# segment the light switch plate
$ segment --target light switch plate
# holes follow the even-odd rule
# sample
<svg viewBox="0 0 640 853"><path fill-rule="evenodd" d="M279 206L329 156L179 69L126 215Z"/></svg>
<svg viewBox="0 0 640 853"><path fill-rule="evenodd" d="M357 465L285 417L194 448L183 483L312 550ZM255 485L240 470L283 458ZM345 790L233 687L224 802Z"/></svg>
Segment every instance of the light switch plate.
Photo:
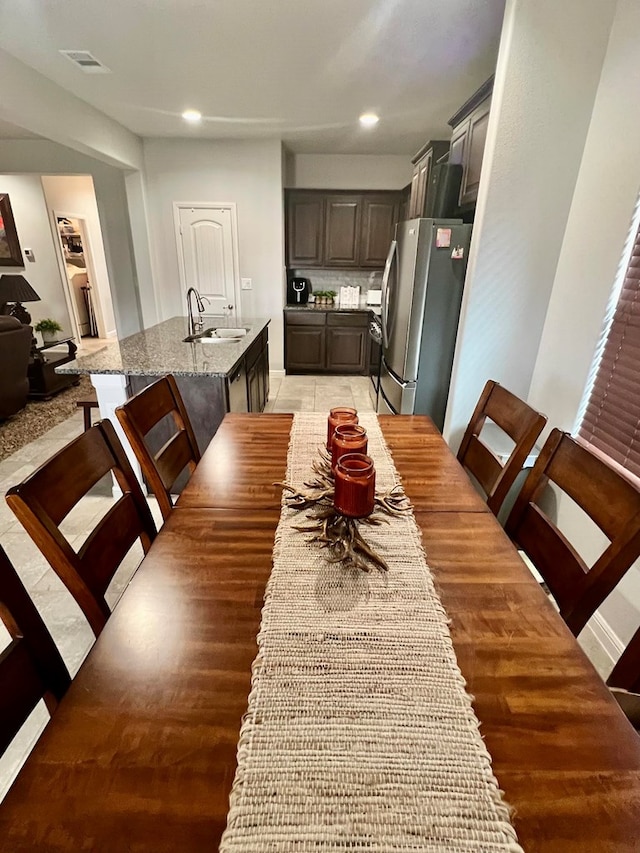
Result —
<svg viewBox="0 0 640 853"><path fill-rule="evenodd" d="M242 278L241 281L241 289L244 290L251 290L252 288L252 279L250 278Z"/></svg>

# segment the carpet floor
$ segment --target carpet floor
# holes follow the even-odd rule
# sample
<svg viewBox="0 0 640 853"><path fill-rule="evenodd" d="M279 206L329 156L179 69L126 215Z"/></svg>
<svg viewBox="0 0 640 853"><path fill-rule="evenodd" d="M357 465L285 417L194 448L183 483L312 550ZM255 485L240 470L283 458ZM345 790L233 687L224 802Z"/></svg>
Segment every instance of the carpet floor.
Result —
<svg viewBox="0 0 640 853"><path fill-rule="evenodd" d="M87 375L81 375L79 385L65 389L48 401L40 400L29 401L24 409L5 421L0 421L0 460L4 459L14 453L22 447L40 437L57 424L71 417L77 410L76 401L86 397L91 393L92 387L90 379Z"/></svg>

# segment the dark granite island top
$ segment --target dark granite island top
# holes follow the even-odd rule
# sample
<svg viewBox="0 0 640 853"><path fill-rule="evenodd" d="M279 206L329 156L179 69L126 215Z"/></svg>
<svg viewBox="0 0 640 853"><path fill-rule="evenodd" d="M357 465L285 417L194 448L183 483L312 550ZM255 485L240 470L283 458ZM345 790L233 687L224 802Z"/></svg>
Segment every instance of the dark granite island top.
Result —
<svg viewBox="0 0 640 853"><path fill-rule="evenodd" d="M116 374L130 376L159 376L171 373L176 376L229 376L255 340L269 324L269 319L213 317L204 315L204 328L248 328L247 334L238 342L220 343L182 342L188 334L188 322L186 317L175 317L124 339L111 343L91 354L80 357L55 370L59 373L78 374Z"/></svg>

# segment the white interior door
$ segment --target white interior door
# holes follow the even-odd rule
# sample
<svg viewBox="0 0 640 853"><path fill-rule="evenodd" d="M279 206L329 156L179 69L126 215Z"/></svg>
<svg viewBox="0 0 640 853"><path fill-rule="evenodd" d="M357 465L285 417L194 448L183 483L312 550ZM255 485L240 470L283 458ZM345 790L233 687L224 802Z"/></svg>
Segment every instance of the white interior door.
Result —
<svg viewBox="0 0 640 853"><path fill-rule="evenodd" d="M234 213L232 206L177 205L179 255L181 259L183 296L190 287L195 287L210 303L205 303L206 313L235 316L238 299L237 260Z"/></svg>

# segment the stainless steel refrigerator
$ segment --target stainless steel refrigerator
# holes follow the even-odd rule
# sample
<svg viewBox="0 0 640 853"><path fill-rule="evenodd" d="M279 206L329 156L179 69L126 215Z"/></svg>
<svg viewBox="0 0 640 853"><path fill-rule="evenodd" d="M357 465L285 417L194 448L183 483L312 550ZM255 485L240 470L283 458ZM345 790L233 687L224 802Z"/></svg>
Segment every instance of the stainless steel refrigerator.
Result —
<svg viewBox="0 0 640 853"><path fill-rule="evenodd" d="M382 326L383 342L378 413L407 414L428 414L442 430L447 401L472 227L456 219L416 219L398 223L386 263L382 285Z"/></svg>

